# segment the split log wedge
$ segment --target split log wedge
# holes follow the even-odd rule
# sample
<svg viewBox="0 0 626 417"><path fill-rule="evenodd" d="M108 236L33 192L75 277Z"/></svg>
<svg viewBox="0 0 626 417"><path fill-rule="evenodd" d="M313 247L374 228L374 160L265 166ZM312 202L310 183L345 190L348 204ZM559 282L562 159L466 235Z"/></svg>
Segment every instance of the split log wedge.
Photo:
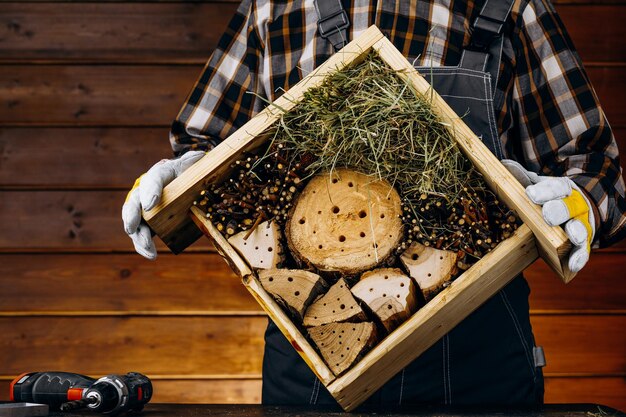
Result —
<svg viewBox="0 0 626 417"><path fill-rule="evenodd" d="M252 269L264 269L277 268L283 260L283 249L280 242L281 232L278 228L275 222L266 221L258 225L252 233L246 238L248 231L243 231L234 235L227 240L247 262Z"/></svg>
<svg viewBox="0 0 626 417"><path fill-rule="evenodd" d="M317 346L321 354L333 373L337 376L349 368L377 342L376 327L372 322L364 322L362 323L332 323L308 329L308 333L313 341Z"/></svg>
<svg viewBox="0 0 626 417"><path fill-rule="evenodd" d="M311 304L304 317L304 326L309 327L322 325L334 322L359 322L366 321L367 317L365 313L354 298L348 286L342 277L332 286L326 294Z"/></svg>
<svg viewBox="0 0 626 417"><path fill-rule="evenodd" d="M411 316L417 309L416 287L412 279L402 273L401 269L393 268L383 268L364 273L358 283L353 286L351 290L355 297L363 301L377 317L388 332L392 331Z"/></svg>
<svg viewBox="0 0 626 417"><path fill-rule="evenodd" d="M276 299L279 303L288 308L290 312L302 322L305 311L311 303L326 291L328 287L325 281L318 275L308 271L300 270L278 269L268 269L258 271L259 279L264 289Z"/></svg>
<svg viewBox="0 0 626 417"><path fill-rule="evenodd" d="M415 241L408 249L403 252L400 259L411 277L415 279L423 294L426 301L431 300L449 283L456 272L457 255L455 252L447 251L425 246Z"/></svg>
<svg viewBox="0 0 626 417"><path fill-rule="evenodd" d="M388 182L374 179L367 175L346 169L338 169L331 173L322 174L312 178L300 195L287 223L286 231L287 241L292 253L297 259L322 271L333 271L348 275L354 275L377 266L390 257L402 237L402 230L400 197Z"/></svg>

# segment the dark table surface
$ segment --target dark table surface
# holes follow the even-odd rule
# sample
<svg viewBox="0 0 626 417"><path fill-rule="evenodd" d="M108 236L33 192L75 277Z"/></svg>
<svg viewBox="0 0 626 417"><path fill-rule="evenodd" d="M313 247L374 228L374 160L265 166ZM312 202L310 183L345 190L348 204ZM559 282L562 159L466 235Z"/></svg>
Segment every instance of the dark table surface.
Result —
<svg viewBox="0 0 626 417"><path fill-rule="evenodd" d="M220 416L247 417L267 417L290 416L308 417L339 416L359 417L372 416L382 417L386 416L457 417L479 417L490 416L525 417L593 417L626 416L625 414L608 407L591 404L557 404L547 405L540 410L531 410L464 408L450 408L414 407L390 411L381 409L373 410L358 410L352 413L344 413L337 407L301 407L285 406L279 407L256 405L230 405L170 404L148 404L144 410L139 416L146 417L163 417L168 416L183 417ZM97 416L87 411L77 411L69 413L51 412L49 416L62 417Z"/></svg>

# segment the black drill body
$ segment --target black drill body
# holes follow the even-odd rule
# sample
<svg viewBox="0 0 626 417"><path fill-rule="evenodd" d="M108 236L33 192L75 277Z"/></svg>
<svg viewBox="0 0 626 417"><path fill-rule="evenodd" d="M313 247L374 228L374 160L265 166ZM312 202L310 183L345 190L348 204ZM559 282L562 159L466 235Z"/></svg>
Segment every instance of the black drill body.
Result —
<svg viewBox="0 0 626 417"><path fill-rule="evenodd" d="M105 414L118 414L128 411L141 411L152 395L152 384L146 376L138 373L129 373L125 375L110 375L97 379L78 374L63 372L35 372L21 375L12 382L10 388L10 399L19 402L31 402L49 405L51 409L68 409L83 407Z"/></svg>

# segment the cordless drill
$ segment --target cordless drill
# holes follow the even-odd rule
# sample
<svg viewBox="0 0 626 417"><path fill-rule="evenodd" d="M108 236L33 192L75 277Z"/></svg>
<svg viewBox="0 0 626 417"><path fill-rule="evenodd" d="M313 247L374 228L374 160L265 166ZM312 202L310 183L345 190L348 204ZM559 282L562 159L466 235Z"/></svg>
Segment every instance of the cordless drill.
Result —
<svg viewBox="0 0 626 417"><path fill-rule="evenodd" d="M73 373L61 372L37 372L20 375L10 385L10 401L25 402L32 402L49 405L51 409L60 409L64 411L85 407L96 412L115 415L128 411L141 411L146 403L150 401L152 394L152 384L147 377L139 373L129 373L125 375L110 375L97 379Z"/></svg>

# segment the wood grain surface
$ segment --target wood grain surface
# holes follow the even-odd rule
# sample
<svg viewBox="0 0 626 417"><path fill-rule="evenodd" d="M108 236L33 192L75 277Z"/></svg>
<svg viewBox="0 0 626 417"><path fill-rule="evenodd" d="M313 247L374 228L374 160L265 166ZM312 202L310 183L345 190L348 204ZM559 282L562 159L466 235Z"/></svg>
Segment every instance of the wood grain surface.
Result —
<svg viewBox="0 0 626 417"><path fill-rule="evenodd" d="M156 262L147 261L134 254L83 254L79 253L45 254L0 254L0 288L3 288L0 312L22 312L26 314L47 314L69 312L81 312L86 315L104 312L155 314L206 314L210 313L239 314L260 313L261 309L220 256L214 253L183 254L178 256L162 253ZM626 289L623 284L623 255L618 253L598 253L592 257L590 265L582 271L572 283L563 285L541 260L524 272L531 287L530 303L532 312L537 314L578 313L609 313L626 311Z"/></svg>
<svg viewBox="0 0 626 417"><path fill-rule="evenodd" d="M18 374L30 369L68 369L87 374L114 372L136 369L148 374L173 375L260 374L264 331L268 318L259 316L179 316L120 317L112 316L55 316L15 317L1 315L0 320L0 353L3 374ZM548 366L544 369L547 373L563 375L603 375L620 376L625 374L626 358L622 350L626 343L626 334L622 331L626 325L626 317L607 315L539 315L533 316L532 323L537 343L545 348ZM94 355L89 352L107 352L101 355ZM593 360L589 360L589 352L594 352ZM128 355L130 347L135 354ZM63 352L55 356L51 352Z"/></svg>
<svg viewBox="0 0 626 417"><path fill-rule="evenodd" d="M0 400L7 400L9 378L31 369L54 369L83 372L96 376L114 372L143 371L153 378L156 402L259 403L262 348L266 316L205 238L180 256L169 255L159 243L160 256L155 263L139 259L122 229L120 211L126 191L135 178L159 159L169 157L168 128L224 29L239 0L172 0L162 1L0 0L0 257ZM532 323L538 343L546 348L546 402L596 402L626 410L626 284L622 278L626 263L626 241L612 248L594 253L588 265L571 284L565 285L540 261L525 271L531 288ZM614 131L622 155L626 150L626 47L625 0L553 0L583 61ZM127 353L131 345L138 353L130 358Z"/></svg>
<svg viewBox="0 0 626 417"><path fill-rule="evenodd" d="M202 65L143 65L139 66L121 65L6 65L0 67L0 125L23 125L28 124L45 125L104 126L168 126L176 116L182 103L202 69ZM626 127L626 104L621 98L620 92L626 91L626 64L605 66L587 66L587 72L603 105L610 123L617 127Z"/></svg>
<svg viewBox="0 0 626 417"><path fill-rule="evenodd" d="M51 60L69 62L125 62L204 63L216 45L220 36L237 6L236 2L180 2L170 3L149 2L145 3L45 3L34 7L26 2L6 3L0 13L0 62L45 62ZM558 4L557 9L581 57L586 61L619 62L626 60L626 45L620 40L626 38L626 29L621 21L626 9L624 5L578 4Z"/></svg>

